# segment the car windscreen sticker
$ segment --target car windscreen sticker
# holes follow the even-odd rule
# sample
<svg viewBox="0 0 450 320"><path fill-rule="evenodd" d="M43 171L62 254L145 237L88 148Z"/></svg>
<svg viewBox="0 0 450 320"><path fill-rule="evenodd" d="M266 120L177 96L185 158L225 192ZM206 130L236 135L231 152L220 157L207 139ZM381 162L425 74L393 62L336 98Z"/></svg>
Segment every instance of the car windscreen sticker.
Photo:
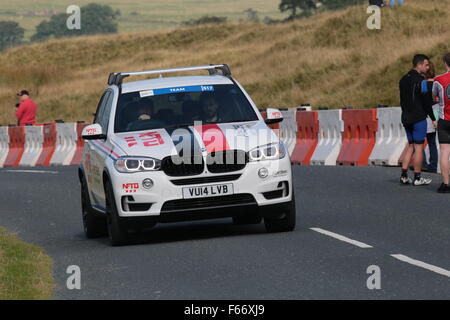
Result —
<svg viewBox="0 0 450 320"><path fill-rule="evenodd" d="M165 88L157 89L153 89L152 95L156 95L171 94L175 93L196 92L210 92L214 91L214 86L209 86L201 85L199 86L193 86L179 87Z"/></svg>
<svg viewBox="0 0 450 320"><path fill-rule="evenodd" d="M145 97L152 96L154 95L154 91L152 90L146 90L144 91L140 91L140 96L141 98Z"/></svg>

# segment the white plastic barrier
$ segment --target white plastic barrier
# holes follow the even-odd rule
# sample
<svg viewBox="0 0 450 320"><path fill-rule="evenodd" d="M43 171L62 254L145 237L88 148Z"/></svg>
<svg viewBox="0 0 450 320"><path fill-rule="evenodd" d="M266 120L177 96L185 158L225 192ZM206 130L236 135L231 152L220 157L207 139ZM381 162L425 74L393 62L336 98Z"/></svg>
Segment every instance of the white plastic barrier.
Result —
<svg viewBox="0 0 450 320"><path fill-rule="evenodd" d="M378 131L376 134L376 143L372 152L369 158L369 165L377 165L398 166L400 156L407 145L407 140L405 131L401 121L401 107L392 107L390 108L380 108L377 110L378 126Z"/></svg>
<svg viewBox="0 0 450 320"><path fill-rule="evenodd" d="M311 165L336 165L336 161L342 145L342 133L344 130L344 123L342 119L342 110L318 110L318 117L320 128L318 136L318 144L314 153L310 161Z"/></svg>
<svg viewBox="0 0 450 320"><path fill-rule="evenodd" d="M290 155L292 155L294 149L296 144L297 139L297 130L296 113L297 111L295 107L291 109L281 111L283 116L283 120L280 124L279 136L281 140L286 146Z"/></svg>
<svg viewBox="0 0 450 320"><path fill-rule="evenodd" d="M57 138L56 139L56 148L49 165L69 165L73 157L76 150L77 138L76 123L56 123Z"/></svg>
<svg viewBox="0 0 450 320"><path fill-rule="evenodd" d="M20 161L19 166L35 166L36 163L43 149L43 141L44 139L42 126L25 126L25 141L24 152Z"/></svg>
<svg viewBox="0 0 450 320"><path fill-rule="evenodd" d="M3 165L8 155L9 149L9 140L8 127L4 126L0 127L0 167L3 167Z"/></svg>

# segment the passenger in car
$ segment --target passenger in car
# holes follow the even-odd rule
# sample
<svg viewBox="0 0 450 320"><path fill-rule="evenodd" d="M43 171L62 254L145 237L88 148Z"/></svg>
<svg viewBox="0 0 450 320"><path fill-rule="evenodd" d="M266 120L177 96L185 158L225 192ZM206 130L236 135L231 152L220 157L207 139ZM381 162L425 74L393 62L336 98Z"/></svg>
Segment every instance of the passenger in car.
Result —
<svg viewBox="0 0 450 320"><path fill-rule="evenodd" d="M208 94L204 94L200 99L202 108L202 121L203 121L207 123L212 123L221 122L222 120L220 116L219 115L220 106L218 102L216 100L214 96Z"/></svg>

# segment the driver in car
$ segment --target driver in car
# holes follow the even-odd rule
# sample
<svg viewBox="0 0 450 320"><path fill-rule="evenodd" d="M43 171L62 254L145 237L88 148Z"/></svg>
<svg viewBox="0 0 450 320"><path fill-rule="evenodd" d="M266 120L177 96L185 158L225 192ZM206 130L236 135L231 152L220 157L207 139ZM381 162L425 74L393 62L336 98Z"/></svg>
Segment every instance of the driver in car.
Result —
<svg viewBox="0 0 450 320"><path fill-rule="evenodd" d="M137 120L150 120L152 117L154 112L154 108L152 100L147 102L140 102L138 106L137 113Z"/></svg>
<svg viewBox="0 0 450 320"><path fill-rule="evenodd" d="M155 126L162 126L163 124L159 121L153 118L154 112L154 108L153 101L149 100L145 101L140 101L137 106L136 113L135 120L128 124L127 130L140 130L148 128L151 128Z"/></svg>

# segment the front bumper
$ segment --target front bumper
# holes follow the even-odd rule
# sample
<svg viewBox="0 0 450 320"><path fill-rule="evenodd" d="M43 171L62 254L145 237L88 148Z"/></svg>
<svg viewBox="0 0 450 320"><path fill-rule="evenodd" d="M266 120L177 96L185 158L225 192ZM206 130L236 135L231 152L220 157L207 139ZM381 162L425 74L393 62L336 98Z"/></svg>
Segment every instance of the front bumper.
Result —
<svg viewBox="0 0 450 320"><path fill-rule="evenodd" d="M208 172L191 177L169 177L163 171L145 172L140 172L128 174L120 173L113 168L109 170L119 216L124 217L152 217L169 221L188 220L197 216L202 218L225 217L234 216L237 211L248 210L248 212L257 209L261 212L269 211L261 208L290 202L292 198L292 176L290 160L287 156L280 160L249 162L243 170L229 173L213 174ZM183 187L203 186L212 184L233 184L235 198L226 199L227 196L217 197L217 201L209 198L199 198L197 202L183 200ZM176 185L171 181L189 178L212 178L213 177L240 174L239 178L235 180L210 183L204 183L189 185ZM268 198L266 194L280 189L280 185L285 186L286 182L288 191L280 197ZM149 177L154 183L153 187L149 189L143 188L142 181ZM265 179L259 177L258 172L263 167L267 168L269 173ZM137 204L132 210L125 203Z"/></svg>

